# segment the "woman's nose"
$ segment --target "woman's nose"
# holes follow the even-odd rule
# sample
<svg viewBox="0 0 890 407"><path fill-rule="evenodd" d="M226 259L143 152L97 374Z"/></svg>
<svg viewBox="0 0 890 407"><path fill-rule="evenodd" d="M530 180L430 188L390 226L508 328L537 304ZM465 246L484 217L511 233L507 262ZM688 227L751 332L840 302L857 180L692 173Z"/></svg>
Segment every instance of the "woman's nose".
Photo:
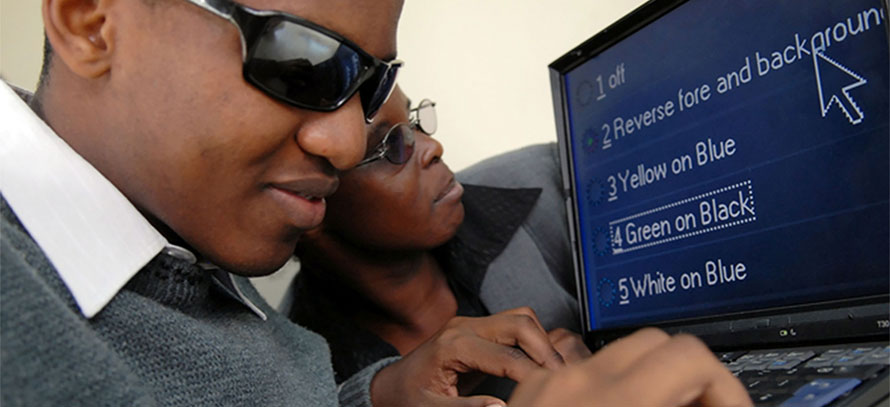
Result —
<svg viewBox="0 0 890 407"><path fill-rule="evenodd" d="M440 160L444 152L443 147L440 142L430 136L425 134L420 131L415 131L416 142L415 140L417 153L420 153L420 159L422 167L427 167Z"/></svg>

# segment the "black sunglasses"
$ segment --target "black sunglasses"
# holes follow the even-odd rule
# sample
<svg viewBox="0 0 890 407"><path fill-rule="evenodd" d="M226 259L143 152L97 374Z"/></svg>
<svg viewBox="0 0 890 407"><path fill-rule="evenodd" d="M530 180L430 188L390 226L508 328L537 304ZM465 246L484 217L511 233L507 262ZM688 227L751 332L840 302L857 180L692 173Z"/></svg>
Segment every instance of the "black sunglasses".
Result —
<svg viewBox="0 0 890 407"><path fill-rule="evenodd" d="M228 0L187 0L192 3L234 24L239 30L242 46L243 75L246 81L275 99L296 107L319 111L335 111L359 91L366 119L369 123L393 90L397 73L402 64L400 60L384 61L369 54L341 35L300 17L277 11L255 10Z"/></svg>
<svg viewBox="0 0 890 407"><path fill-rule="evenodd" d="M435 108L436 103L424 98L417 107L409 110L409 122L398 123L389 129L382 140L357 166L361 166L385 158L392 164L401 165L407 162L413 154L415 145L415 136L414 131L418 129L431 137L437 129L437 116Z"/></svg>

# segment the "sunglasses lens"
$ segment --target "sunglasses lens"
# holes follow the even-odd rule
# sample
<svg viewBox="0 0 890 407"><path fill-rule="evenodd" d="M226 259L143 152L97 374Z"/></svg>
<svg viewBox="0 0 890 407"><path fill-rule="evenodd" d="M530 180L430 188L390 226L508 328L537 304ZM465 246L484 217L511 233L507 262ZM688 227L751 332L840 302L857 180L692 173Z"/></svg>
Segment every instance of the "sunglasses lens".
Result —
<svg viewBox="0 0 890 407"><path fill-rule="evenodd" d="M423 99L417 109L417 117L418 125L423 132L429 135L433 135L437 129L437 116L434 103L427 99Z"/></svg>
<svg viewBox="0 0 890 407"><path fill-rule="evenodd" d="M387 160L394 164L403 164L408 161L413 153L415 144L415 139L413 130L406 124L401 124L393 129L386 140L386 155Z"/></svg>
<svg viewBox="0 0 890 407"><path fill-rule="evenodd" d="M373 118L388 98L394 88L398 71L400 67L400 63L395 63L389 66L380 65L375 73L362 87L360 91L361 95L362 104L365 113L365 117L369 119Z"/></svg>
<svg viewBox="0 0 890 407"><path fill-rule="evenodd" d="M310 28L285 20L273 18L268 21L265 29L252 44L244 69L247 80L277 99L299 107L327 111L336 109L352 95L361 80L366 69L361 56L354 50L344 45L339 41Z"/></svg>

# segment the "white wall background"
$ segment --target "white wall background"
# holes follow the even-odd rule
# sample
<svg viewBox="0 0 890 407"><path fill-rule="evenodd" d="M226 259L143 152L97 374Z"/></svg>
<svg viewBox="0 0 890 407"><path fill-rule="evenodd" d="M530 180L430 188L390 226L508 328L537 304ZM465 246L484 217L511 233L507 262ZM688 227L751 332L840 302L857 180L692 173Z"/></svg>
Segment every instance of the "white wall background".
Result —
<svg viewBox="0 0 890 407"><path fill-rule="evenodd" d="M600 30L644 2L637 0L406 0L399 30L399 54L407 63L400 80L403 90L414 100L430 98L436 101L441 124L436 136L445 146L445 161L454 169L461 169L483 158L529 144L556 140L548 69L547 65Z"/></svg>
<svg viewBox="0 0 890 407"><path fill-rule="evenodd" d="M20 87L31 90L35 88L42 62L43 28L40 7L41 0L0 0L0 77Z"/></svg>
<svg viewBox="0 0 890 407"><path fill-rule="evenodd" d="M483 158L529 144L556 140L547 65L570 49L642 3L642 0L406 0L399 30L399 53L407 65L400 75L401 86L415 102L425 97L436 100L440 119L438 137L445 147L445 160L454 169L461 169ZM43 35L39 0L0 0L0 76L22 88L34 90L41 65Z"/></svg>

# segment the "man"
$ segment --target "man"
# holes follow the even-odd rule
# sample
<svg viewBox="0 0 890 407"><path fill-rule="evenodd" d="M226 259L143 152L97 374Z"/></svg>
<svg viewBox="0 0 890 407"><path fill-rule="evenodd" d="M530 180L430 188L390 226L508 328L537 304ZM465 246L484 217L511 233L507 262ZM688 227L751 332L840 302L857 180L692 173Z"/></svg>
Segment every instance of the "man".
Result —
<svg viewBox="0 0 890 407"><path fill-rule="evenodd" d="M660 363L686 359L671 368L688 374L667 381L637 401L673 405L698 400L726 405L749 403L737 382L693 338L669 338L659 331L645 331L578 365L567 369L531 312L525 308L480 320L457 320L404 359L380 361L335 387L325 342L272 311L240 277L269 274L288 259L301 232L318 224L324 214L324 198L337 187L336 172L357 164L365 150L364 127L391 88L395 69L395 35L401 1L311 0L255 0L247 2L256 12L225 0L43 0L44 26L52 50L32 105L36 117L4 85L0 90L2 109L2 259L0 391L3 405L336 405L417 405L440 404L478 406L503 404L492 397L457 398L458 373L477 370L506 375L522 382L513 405L555 405L569 400L619 402L648 376L666 371Z"/></svg>

